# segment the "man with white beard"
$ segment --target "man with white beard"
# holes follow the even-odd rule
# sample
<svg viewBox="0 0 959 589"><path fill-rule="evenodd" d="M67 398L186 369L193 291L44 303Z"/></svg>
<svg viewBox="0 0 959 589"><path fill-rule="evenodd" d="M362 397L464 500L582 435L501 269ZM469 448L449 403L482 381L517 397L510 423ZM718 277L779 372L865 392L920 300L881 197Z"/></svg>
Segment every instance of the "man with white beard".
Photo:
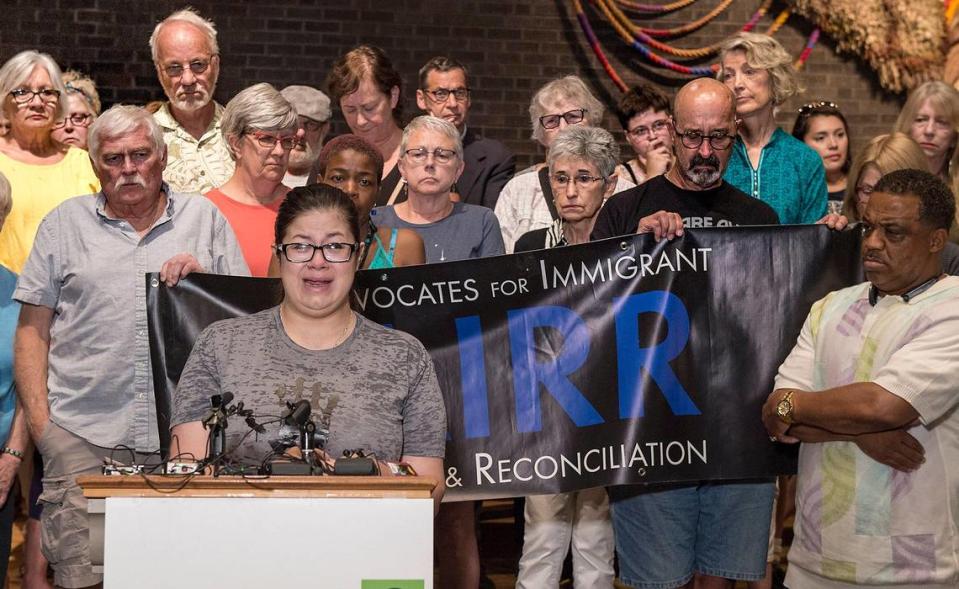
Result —
<svg viewBox="0 0 959 589"><path fill-rule="evenodd" d="M303 136L294 147L290 154L287 171L282 184L292 188L306 185L310 172L318 157L325 138L330 128L331 110L329 97L317 89L303 85L291 85L282 89L281 94L294 108L298 116L298 123L303 132Z"/></svg>
<svg viewBox="0 0 959 589"><path fill-rule="evenodd" d="M219 126L224 108L212 99L219 72L220 60L215 25L189 8L175 12L156 26L149 40L153 60L160 82L169 101L153 115L163 132L164 140L168 148L168 162L163 177L173 190L180 192L206 192L225 183L233 174L234 164Z"/></svg>

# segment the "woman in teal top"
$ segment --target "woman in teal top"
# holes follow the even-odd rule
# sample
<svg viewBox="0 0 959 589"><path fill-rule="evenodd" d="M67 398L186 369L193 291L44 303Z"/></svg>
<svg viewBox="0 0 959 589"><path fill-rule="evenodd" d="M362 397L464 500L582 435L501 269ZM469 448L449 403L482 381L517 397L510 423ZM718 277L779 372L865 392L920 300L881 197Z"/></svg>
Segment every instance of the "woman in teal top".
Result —
<svg viewBox="0 0 959 589"><path fill-rule="evenodd" d="M724 177L726 181L742 191L769 204L778 213L781 224L813 224L827 213L828 192L822 160L816 152L778 127L775 122L775 109L800 90L791 58L778 42L768 36L752 33L738 33L722 45L719 77L734 93L736 100L736 114L741 121L739 134Z"/></svg>
<svg viewBox="0 0 959 589"><path fill-rule="evenodd" d="M17 411L16 394L13 371L13 350L15 330L19 314L19 303L12 299L17 276L6 268L0 265L0 449L0 525L0 585L6 577L12 536L12 527L16 512L16 496L12 493L13 485L17 483L17 474L28 440L25 422L22 412ZM0 229L12 207L10 183L0 172Z"/></svg>
<svg viewBox="0 0 959 589"><path fill-rule="evenodd" d="M422 239L414 230L378 227L371 222L370 215L380 186L383 164L382 156L377 149L364 140L354 135L343 135L335 138L324 146L318 158L319 181L340 188L352 198L358 209L363 223L361 230L364 245L360 255L362 269L378 269L421 264L425 263L425 250Z"/></svg>

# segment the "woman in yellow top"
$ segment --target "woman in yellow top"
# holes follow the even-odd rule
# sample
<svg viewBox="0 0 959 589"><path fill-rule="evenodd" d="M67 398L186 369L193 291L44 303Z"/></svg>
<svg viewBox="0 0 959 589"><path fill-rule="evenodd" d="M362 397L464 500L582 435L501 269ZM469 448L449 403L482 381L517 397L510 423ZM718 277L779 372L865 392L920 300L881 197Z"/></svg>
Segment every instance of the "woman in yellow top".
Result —
<svg viewBox="0 0 959 589"><path fill-rule="evenodd" d="M10 121L10 132L0 140L0 170L10 182L13 202L12 209L0 234L0 264L19 274L30 251L38 227L44 216L63 201L74 196L95 193L100 189L86 151L58 144L52 137L53 126L66 115L66 91L59 68L50 56L30 50L18 53L0 68L0 94L3 117Z"/></svg>

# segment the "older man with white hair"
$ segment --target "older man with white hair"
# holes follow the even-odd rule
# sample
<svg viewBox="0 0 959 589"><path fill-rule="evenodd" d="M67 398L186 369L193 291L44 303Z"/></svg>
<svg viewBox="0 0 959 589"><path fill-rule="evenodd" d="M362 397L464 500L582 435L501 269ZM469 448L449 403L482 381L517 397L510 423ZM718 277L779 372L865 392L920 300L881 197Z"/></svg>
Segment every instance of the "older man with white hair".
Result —
<svg viewBox="0 0 959 589"><path fill-rule="evenodd" d="M168 100L154 115L163 131L163 137L168 149L168 163L163 177L174 190L184 192L205 192L226 182L234 172L234 165L220 130L223 107L212 99L219 73L220 60L215 23L203 18L192 9L188 8L174 12L156 26L149 40L153 61L160 81Z"/></svg>
<svg viewBox="0 0 959 589"><path fill-rule="evenodd" d="M135 450L140 456L157 451L159 443L147 330L145 273L156 272L169 287L191 272L249 275L231 226L208 199L175 193L161 180L167 157L161 129L148 112L132 106L115 106L102 115L89 129L89 154L103 189L98 194L75 197L55 208L41 223L35 245L20 276L13 297L22 304L15 340L15 377L28 428L45 462L42 523L44 552L54 569L57 587L87 587L102 582L102 575L92 571L89 557L86 503L75 477L96 473L118 445Z"/></svg>

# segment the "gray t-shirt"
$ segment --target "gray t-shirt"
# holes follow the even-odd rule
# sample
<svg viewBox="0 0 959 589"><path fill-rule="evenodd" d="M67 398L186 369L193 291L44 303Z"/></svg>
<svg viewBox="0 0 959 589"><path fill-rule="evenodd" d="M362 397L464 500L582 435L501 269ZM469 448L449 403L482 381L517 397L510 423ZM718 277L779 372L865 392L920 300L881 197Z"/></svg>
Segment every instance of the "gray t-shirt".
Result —
<svg viewBox="0 0 959 589"><path fill-rule="evenodd" d="M456 202L450 215L436 222L425 224L413 224L400 219L392 206L378 207L372 211L371 219L376 226L413 229L422 237L425 246L427 263L462 260L504 254L505 250L500 227L493 211L485 207Z"/></svg>
<svg viewBox="0 0 959 589"><path fill-rule="evenodd" d="M235 403L242 401L246 409L253 409L258 423L265 424L286 412L286 402L310 401L317 429L330 429L325 449L335 458L347 448L373 452L378 459L396 461L403 456L443 457L445 452L446 412L432 361L422 344L411 335L378 325L358 315L355 331L338 347L321 351L305 349L291 340L282 327L278 306L252 315L216 322L201 333L186 364L175 395L171 425L202 420L209 411L211 395L233 392ZM240 417L232 417L227 430L227 452L236 464L260 464L273 450L288 447L297 441L297 430L277 423L266 425L267 433L246 435L251 431Z"/></svg>

